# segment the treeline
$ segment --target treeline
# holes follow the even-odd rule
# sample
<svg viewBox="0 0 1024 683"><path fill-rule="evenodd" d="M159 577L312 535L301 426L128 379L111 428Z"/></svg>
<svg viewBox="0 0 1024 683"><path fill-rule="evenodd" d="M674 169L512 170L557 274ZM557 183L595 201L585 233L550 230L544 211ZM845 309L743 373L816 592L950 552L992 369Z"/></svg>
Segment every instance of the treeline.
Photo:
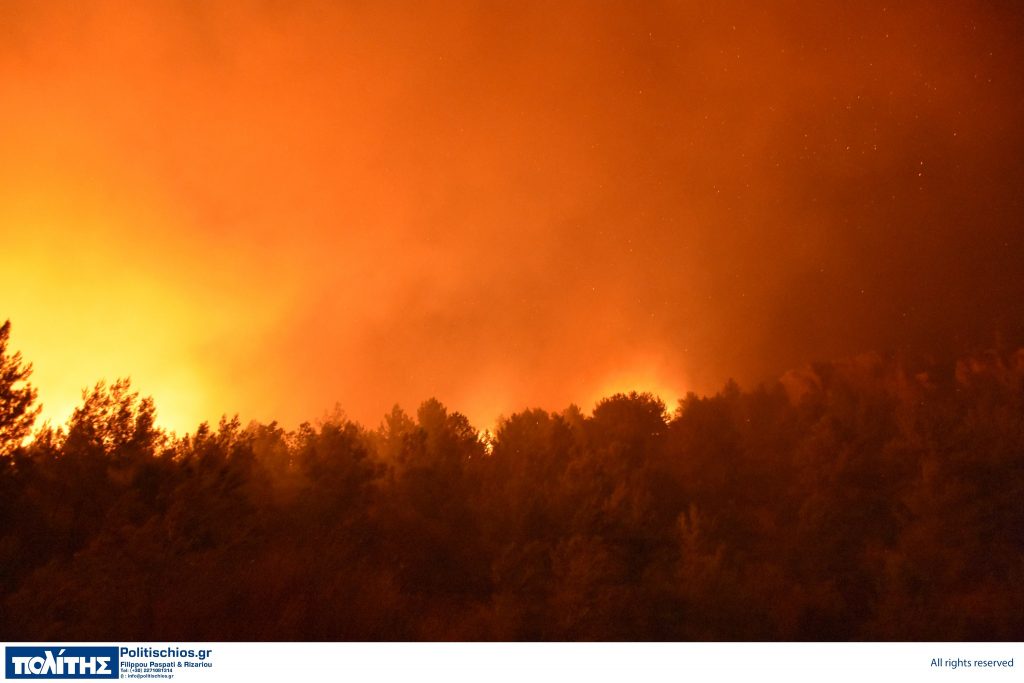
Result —
<svg viewBox="0 0 1024 683"><path fill-rule="evenodd" d="M648 394L612 395L586 414L573 406L559 413L528 409L503 420L493 435L479 433L464 416L430 399L411 416L396 407L375 430L339 418L286 431L275 424L242 425L235 418L174 439L154 426L154 406L122 382L94 388L62 429L39 428L30 442L12 420L34 415L25 400L25 365L5 351L6 329L0 340L0 614L0 638L7 640L848 640L1019 640L1024 629L1024 351L975 355L950 365L915 366L878 356L814 366L749 392L730 384L714 397L688 396L670 411Z"/></svg>

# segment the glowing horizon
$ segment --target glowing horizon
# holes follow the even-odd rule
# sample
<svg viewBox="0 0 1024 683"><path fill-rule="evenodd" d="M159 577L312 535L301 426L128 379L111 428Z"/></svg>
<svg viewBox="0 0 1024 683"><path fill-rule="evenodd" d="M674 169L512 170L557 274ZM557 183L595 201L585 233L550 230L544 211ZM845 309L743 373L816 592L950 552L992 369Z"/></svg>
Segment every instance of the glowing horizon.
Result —
<svg viewBox="0 0 1024 683"><path fill-rule="evenodd" d="M6 258L0 273L0 318L13 321L13 344L33 366L45 417L61 422L96 381L130 377L139 393L153 396L162 424L182 432L225 414L296 425L339 403L351 418L373 425L395 402L410 409L432 395L482 426L529 404L557 410L621 390L655 391L670 408L684 392L713 393L732 377L748 387L808 362L882 348L937 354L998 338L1023 341L1024 242L1018 229L1019 163L1022 55L1015 18L993 8L866 5L854 7L634 6L581 4L336 6L311 3L224 8L171 1L122 5L101 0L69 8L15 1L0 8L0 239Z"/></svg>

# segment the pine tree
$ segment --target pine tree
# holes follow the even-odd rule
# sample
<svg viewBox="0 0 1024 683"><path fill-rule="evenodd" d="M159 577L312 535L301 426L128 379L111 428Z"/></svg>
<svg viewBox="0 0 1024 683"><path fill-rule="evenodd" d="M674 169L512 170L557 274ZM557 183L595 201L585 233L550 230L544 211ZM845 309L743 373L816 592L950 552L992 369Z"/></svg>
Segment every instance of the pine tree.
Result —
<svg viewBox="0 0 1024 683"><path fill-rule="evenodd" d="M31 373L31 364L23 364L20 352L8 355L7 348L11 326L8 320L0 328L0 456L10 455L18 447L30 432L41 407L35 405L37 391L26 381Z"/></svg>

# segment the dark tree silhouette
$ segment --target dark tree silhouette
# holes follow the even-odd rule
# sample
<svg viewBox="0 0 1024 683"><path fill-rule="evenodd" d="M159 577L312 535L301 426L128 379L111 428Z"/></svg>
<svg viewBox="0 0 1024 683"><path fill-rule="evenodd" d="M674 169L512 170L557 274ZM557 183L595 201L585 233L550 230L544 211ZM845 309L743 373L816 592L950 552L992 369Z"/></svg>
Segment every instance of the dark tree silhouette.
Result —
<svg viewBox="0 0 1024 683"><path fill-rule="evenodd" d="M0 327L0 457L10 455L30 433L41 406L34 406L37 396L36 391L27 381L31 373L31 365L22 363L21 353L8 353L8 347L11 325L10 321L5 321Z"/></svg>
<svg viewBox="0 0 1024 683"><path fill-rule="evenodd" d="M589 416L573 406L559 413L528 409L508 417L485 439L463 415L430 398L411 416L396 406L373 431L337 415L293 430L227 418L177 438L155 427L155 408L124 380L88 390L65 428L43 428L22 445L36 411L21 357L7 354L5 324L0 355L4 371L4 455L0 469L0 637L37 640L412 640L435 639L628 640L1019 640L1024 621L1024 351L972 354L951 363L917 363L876 354L810 366L748 392L731 383L714 396L687 395L671 412L651 394L619 394L600 401Z"/></svg>

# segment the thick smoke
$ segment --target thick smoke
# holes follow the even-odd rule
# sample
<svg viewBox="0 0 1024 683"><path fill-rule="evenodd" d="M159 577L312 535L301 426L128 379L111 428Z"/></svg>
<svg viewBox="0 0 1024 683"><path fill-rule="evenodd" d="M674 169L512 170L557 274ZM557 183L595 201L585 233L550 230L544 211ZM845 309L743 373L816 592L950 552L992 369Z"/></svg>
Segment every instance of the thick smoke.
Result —
<svg viewBox="0 0 1024 683"><path fill-rule="evenodd" d="M1020 11L1012 5L785 4L782 8L619 3L251 4L237 8L191 3L47 5L7 2L0 9L0 216L5 258L2 318L11 317L51 417L70 410L82 385L129 374L174 427L187 429L222 412L297 422L337 402L354 418L373 423L397 400L410 407L431 394L465 409L480 426L528 404L557 409L623 388L658 390L670 404L687 390L713 391L732 375L746 385L810 361L876 350L938 355L1022 337L1021 127L1024 93Z"/></svg>

